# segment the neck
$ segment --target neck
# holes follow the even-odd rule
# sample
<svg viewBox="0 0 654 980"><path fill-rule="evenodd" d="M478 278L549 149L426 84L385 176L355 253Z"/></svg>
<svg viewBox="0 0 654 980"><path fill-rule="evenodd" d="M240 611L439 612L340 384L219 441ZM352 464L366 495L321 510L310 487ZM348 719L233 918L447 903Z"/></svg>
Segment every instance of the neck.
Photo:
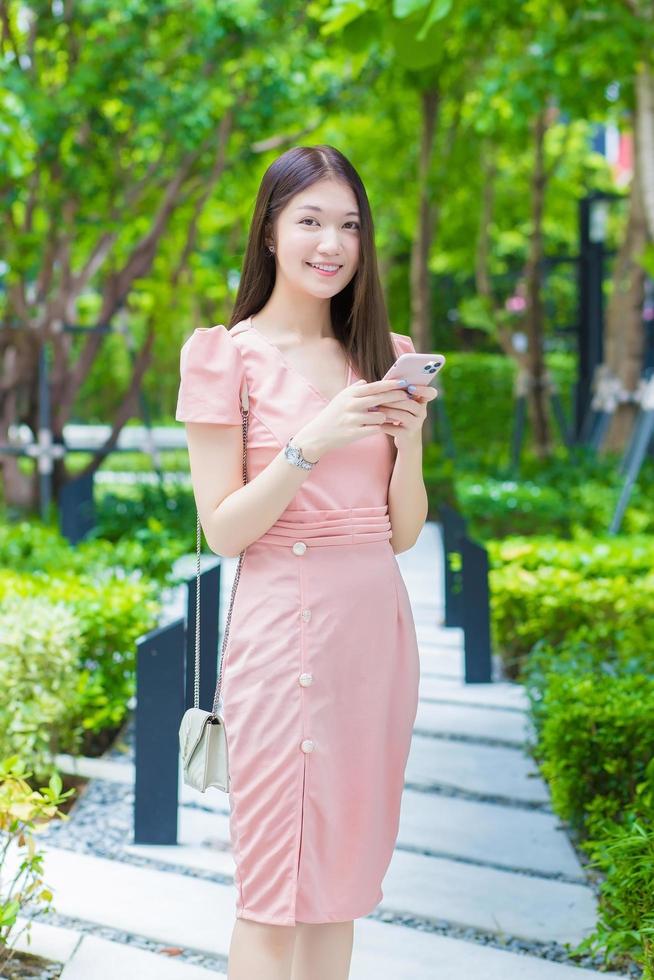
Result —
<svg viewBox="0 0 654 980"><path fill-rule="evenodd" d="M298 341L315 341L327 337L334 338L334 333L331 321L330 300L314 296L288 288L278 279L268 300L262 309L254 315L253 321L256 327L272 339L286 337L291 337Z"/></svg>

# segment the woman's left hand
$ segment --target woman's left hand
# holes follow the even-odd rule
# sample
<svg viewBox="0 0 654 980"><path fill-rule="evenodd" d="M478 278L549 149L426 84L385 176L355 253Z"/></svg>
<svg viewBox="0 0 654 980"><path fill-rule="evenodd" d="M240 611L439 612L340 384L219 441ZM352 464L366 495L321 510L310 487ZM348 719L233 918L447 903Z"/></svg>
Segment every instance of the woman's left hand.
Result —
<svg viewBox="0 0 654 980"><path fill-rule="evenodd" d="M379 409L385 413L388 421L380 425L379 429L394 438L396 449L400 450L414 444L417 440L421 440L422 427L426 417L427 403L436 398L439 393L433 385L412 385L412 392L405 393L405 403L395 400L391 403L380 403Z"/></svg>

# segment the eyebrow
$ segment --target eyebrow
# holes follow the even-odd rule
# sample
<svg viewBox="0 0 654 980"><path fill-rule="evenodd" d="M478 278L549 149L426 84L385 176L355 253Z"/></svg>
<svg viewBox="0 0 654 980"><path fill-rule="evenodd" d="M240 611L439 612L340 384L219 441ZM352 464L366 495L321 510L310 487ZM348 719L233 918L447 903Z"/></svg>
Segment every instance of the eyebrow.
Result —
<svg viewBox="0 0 654 980"><path fill-rule="evenodd" d="M321 213L323 209L318 206L309 204L300 205L296 210L313 210ZM359 211L349 211L345 212L345 216L354 215L359 217Z"/></svg>

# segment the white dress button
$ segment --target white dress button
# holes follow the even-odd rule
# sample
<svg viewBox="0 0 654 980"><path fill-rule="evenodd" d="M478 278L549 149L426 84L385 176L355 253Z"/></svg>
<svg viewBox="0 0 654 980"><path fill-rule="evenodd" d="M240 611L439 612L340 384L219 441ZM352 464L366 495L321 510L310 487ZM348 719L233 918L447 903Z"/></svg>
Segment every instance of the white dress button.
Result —
<svg viewBox="0 0 654 980"><path fill-rule="evenodd" d="M304 753L309 753L313 751L314 747L314 742L310 739L304 739L301 744L301 748Z"/></svg>
<svg viewBox="0 0 654 980"><path fill-rule="evenodd" d="M308 686L312 684L313 679L313 675L310 673L303 673L299 675L299 682L301 686Z"/></svg>
<svg viewBox="0 0 654 980"><path fill-rule="evenodd" d="M299 556L304 554L308 546L302 541L298 541L293 544L292 549L293 553Z"/></svg>
<svg viewBox="0 0 654 980"><path fill-rule="evenodd" d="M301 615L303 620L308 622L311 618L311 610L307 608L305 608L304 610L303 608Z"/></svg>

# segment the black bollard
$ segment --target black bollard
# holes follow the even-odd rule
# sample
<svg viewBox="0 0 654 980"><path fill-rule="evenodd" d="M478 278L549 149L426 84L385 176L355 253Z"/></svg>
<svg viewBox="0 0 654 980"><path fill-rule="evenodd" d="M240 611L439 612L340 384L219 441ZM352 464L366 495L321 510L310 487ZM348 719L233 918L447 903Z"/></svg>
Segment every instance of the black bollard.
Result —
<svg viewBox="0 0 654 980"><path fill-rule="evenodd" d="M442 517L443 537L443 566L445 601L445 613L444 626L449 627L459 627L463 626L462 615L462 585L460 568L453 567L452 555L459 555L459 538L466 533L466 522L460 513L446 504L442 504L439 509ZM460 561L455 560L456 564L460 566Z"/></svg>
<svg viewBox="0 0 654 980"><path fill-rule="evenodd" d="M177 843L179 782L179 728L184 710L184 679L185 623L182 617L164 626L153 630L137 640L137 702L135 722L135 787L134 810L134 843L171 845Z"/></svg>
<svg viewBox="0 0 654 980"><path fill-rule="evenodd" d="M462 597L465 663L465 683L483 683L492 681L490 624L490 601L488 579L488 557L486 549L466 536L460 536L459 543L462 559Z"/></svg>
<svg viewBox="0 0 654 980"><path fill-rule="evenodd" d="M59 512L59 524L61 533L71 544L75 544L82 540L96 525L94 498L94 474L90 473L70 480L62 486L58 496Z"/></svg>

